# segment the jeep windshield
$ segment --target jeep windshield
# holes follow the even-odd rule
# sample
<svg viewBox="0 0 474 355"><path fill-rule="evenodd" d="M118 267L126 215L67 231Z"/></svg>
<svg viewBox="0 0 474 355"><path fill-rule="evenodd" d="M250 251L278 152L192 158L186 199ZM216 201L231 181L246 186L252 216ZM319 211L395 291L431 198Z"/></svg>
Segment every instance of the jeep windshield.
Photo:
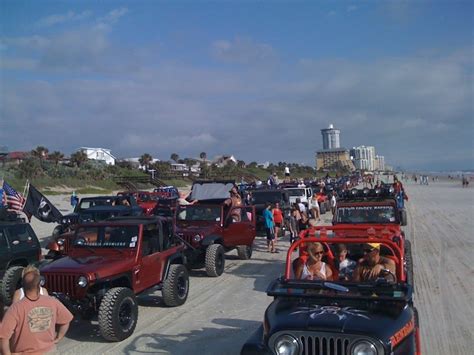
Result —
<svg viewBox="0 0 474 355"><path fill-rule="evenodd" d="M17 250L31 248L39 248L39 243L36 237L32 233L31 229L28 228L28 224L24 223L25 224L7 225L0 228L0 247L7 246L3 244L8 242L13 250Z"/></svg>
<svg viewBox="0 0 474 355"><path fill-rule="evenodd" d="M303 188L299 189L285 189L290 197L292 196L295 197L305 196L305 189L301 189Z"/></svg>
<svg viewBox="0 0 474 355"><path fill-rule="evenodd" d="M138 242L139 228L138 226L96 226L92 227L82 227L77 230L74 242L75 247L98 248L121 248L119 249L135 248Z"/></svg>
<svg viewBox="0 0 474 355"><path fill-rule="evenodd" d="M76 208L75 212L79 212L87 210L94 207L118 206L122 205L123 206L130 206L130 196L112 196L114 197L92 198L87 198L81 199L80 203Z"/></svg>
<svg viewBox="0 0 474 355"><path fill-rule="evenodd" d="M379 206L373 205L371 206L341 206L337 208L337 212L335 220L335 223L373 223L377 224L390 223L397 223L396 212L394 206Z"/></svg>
<svg viewBox="0 0 474 355"><path fill-rule="evenodd" d="M113 217L117 215L116 211L110 211L98 212L86 211L79 214L79 222L82 223L86 223L103 221L109 218Z"/></svg>
<svg viewBox="0 0 474 355"><path fill-rule="evenodd" d="M268 202L271 203L281 202L283 199L283 195L281 192L275 191L261 191L257 192L252 192L252 203L255 204L264 204Z"/></svg>
<svg viewBox="0 0 474 355"><path fill-rule="evenodd" d="M177 214L177 221L210 221L217 222L221 220L221 210L220 206L191 205L183 205L178 207Z"/></svg>

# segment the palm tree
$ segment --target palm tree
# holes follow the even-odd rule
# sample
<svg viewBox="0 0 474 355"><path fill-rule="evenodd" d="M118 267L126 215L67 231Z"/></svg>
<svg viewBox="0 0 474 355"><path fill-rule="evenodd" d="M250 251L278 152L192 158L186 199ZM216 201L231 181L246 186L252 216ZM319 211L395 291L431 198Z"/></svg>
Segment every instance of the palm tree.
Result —
<svg viewBox="0 0 474 355"><path fill-rule="evenodd" d="M49 150L43 146L38 146L33 150L31 152L32 156L33 156L39 159L41 168L43 167L43 161L46 157L47 158Z"/></svg>
<svg viewBox="0 0 474 355"><path fill-rule="evenodd" d="M207 155L206 152L201 152L200 155L199 154L201 160L205 160L207 159Z"/></svg>
<svg viewBox="0 0 474 355"><path fill-rule="evenodd" d="M150 154L146 153L139 158L139 161L140 165L145 167L146 171L150 170L149 169L149 165L153 160L152 156Z"/></svg>
<svg viewBox="0 0 474 355"><path fill-rule="evenodd" d="M57 165L58 167L59 161L60 161L64 158L64 154L58 151L54 151L53 153L49 154L48 158L53 161L54 161L56 167Z"/></svg>
<svg viewBox="0 0 474 355"><path fill-rule="evenodd" d="M88 160L87 154L83 151L78 151L72 154L70 159L71 161L72 162L79 167L85 162Z"/></svg>
<svg viewBox="0 0 474 355"><path fill-rule="evenodd" d="M171 159L172 160L176 162L178 162L179 159L179 155L176 153L172 153L170 157Z"/></svg>

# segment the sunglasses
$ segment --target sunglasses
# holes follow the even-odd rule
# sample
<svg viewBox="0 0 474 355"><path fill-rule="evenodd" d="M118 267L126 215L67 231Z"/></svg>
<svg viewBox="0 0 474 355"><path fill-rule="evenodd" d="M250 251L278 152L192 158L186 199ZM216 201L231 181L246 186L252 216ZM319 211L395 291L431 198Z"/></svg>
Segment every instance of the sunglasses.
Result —
<svg viewBox="0 0 474 355"><path fill-rule="evenodd" d="M324 251L317 251L312 253L315 255L323 255L324 253Z"/></svg>
<svg viewBox="0 0 474 355"><path fill-rule="evenodd" d="M377 249L375 248L371 248L373 249L364 249L364 253L371 253L373 251Z"/></svg>

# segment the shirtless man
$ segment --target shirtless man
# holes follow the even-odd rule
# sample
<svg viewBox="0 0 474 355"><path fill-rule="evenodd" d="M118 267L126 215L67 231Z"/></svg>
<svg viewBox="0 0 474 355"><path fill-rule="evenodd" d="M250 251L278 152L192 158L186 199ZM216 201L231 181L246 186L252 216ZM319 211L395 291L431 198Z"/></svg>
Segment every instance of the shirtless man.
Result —
<svg viewBox="0 0 474 355"><path fill-rule="evenodd" d="M395 275L396 269L394 261L388 258L380 256L380 243L367 243L364 249L364 257L359 261L357 266L353 274L353 281L357 282L364 281L371 281L375 280L379 277L381 277L382 270L386 269ZM392 279L394 277L388 276Z"/></svg>

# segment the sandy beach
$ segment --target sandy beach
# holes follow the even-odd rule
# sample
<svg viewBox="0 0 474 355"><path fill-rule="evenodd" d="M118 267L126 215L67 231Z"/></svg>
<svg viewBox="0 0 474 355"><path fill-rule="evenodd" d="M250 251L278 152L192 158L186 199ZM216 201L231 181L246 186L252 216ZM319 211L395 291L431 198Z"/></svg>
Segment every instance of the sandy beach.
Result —
<svg viewBox="0 0 474 355"><path fill-rule="evenodd" d="M269 283L283 272L285 254L283 250L289 246L288 238L281 242L279 254L267 254L264 238L259 237L256 241L254 255L250 261L239 260L234 252L227 256L225 273L220 278L208 278L203 271L192 271L189 298L183 306L175 308L167 308L162 304L160 292L150 292L139 296L139 321L133 336L119 343L107 343L99 336L96 322L74 321L64 341L59 344L58 350L63 354L96 353L128 353L189 354L198 352L202 354L239 354L242 345L263 319L264 312L271 299L264 293ZM409 220L405 229L407 238L412 240L415 277L415 304L420 314L422 341L423 354L469 354L474 347L472 327L473 312L473 267L470 255L474 246L472 235L474 228L474 188L462 189L459 182L445 181L433 183L429 185L422 186L409 182L405 183L410 200L407 204ZM55 226L33 220L32 225L39 237L45 241ZM52 202L64 213L71 211L69 196L49 196ZM330 223L330 214L326 213L323 222Z"/></svg>

